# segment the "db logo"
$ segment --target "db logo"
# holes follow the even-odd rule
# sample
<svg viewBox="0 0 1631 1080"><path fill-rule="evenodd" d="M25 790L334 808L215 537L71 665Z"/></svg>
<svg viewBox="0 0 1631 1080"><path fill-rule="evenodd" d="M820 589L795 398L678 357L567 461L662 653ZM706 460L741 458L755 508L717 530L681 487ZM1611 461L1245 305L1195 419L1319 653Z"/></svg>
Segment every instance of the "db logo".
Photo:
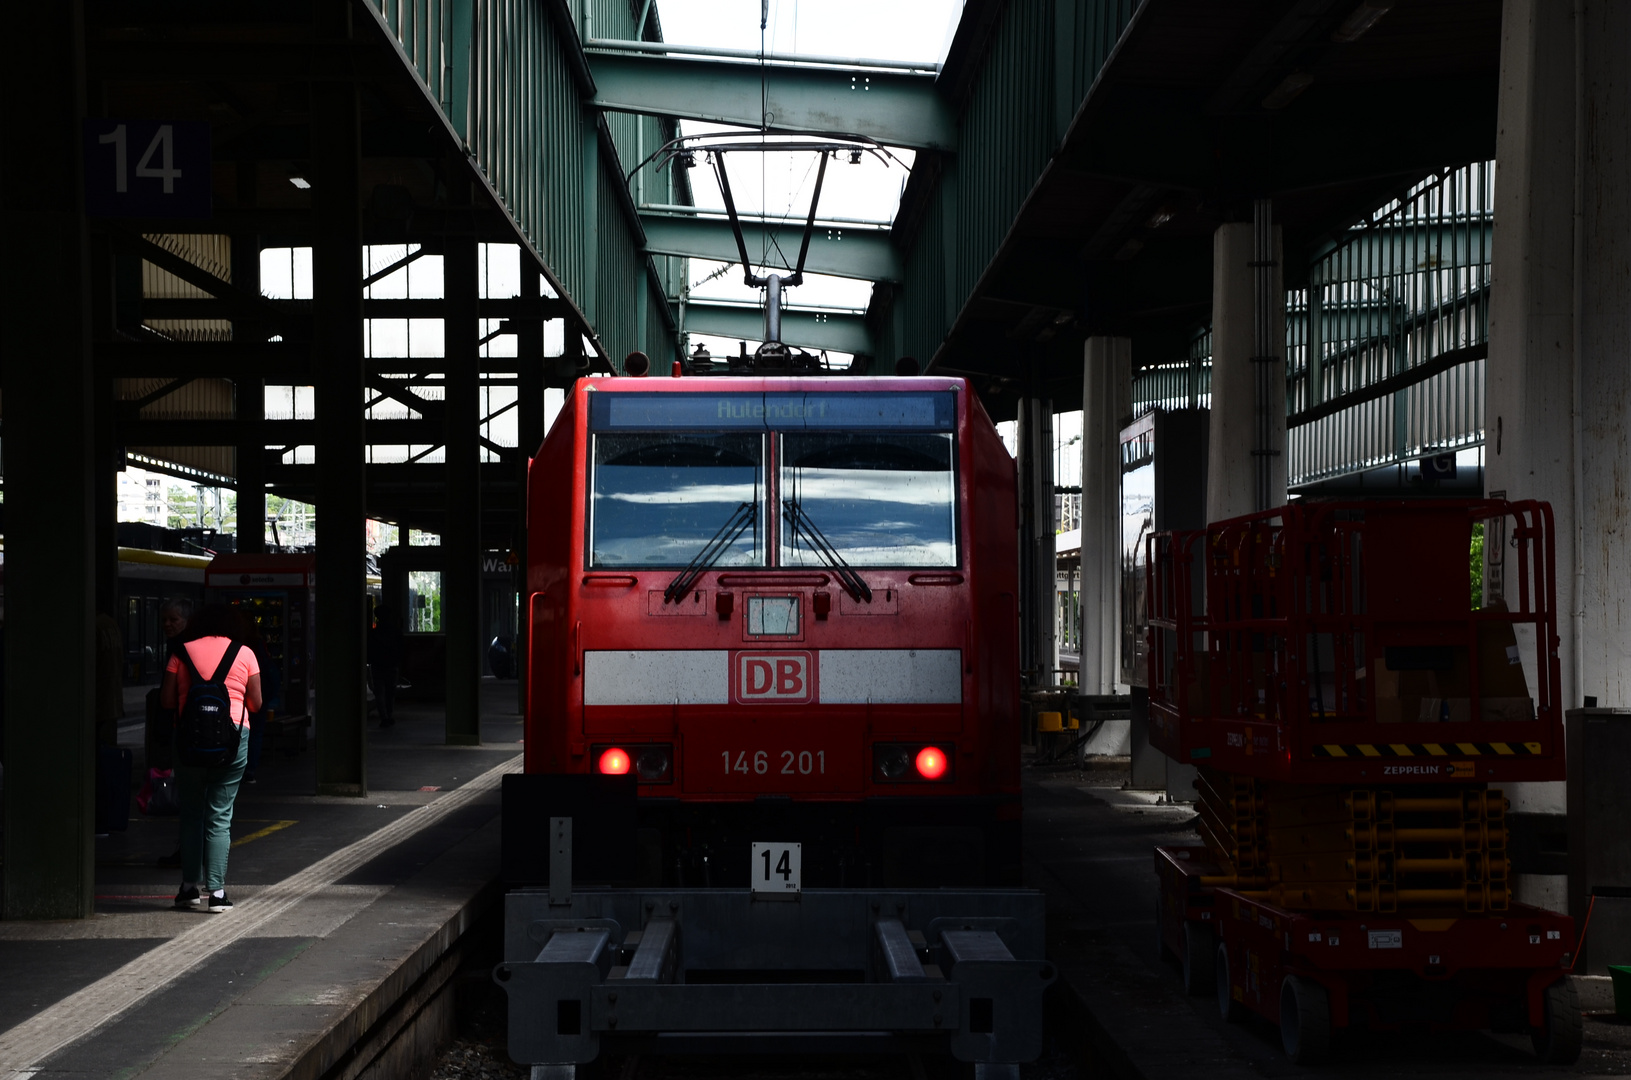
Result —
<svg viewBox="0 0 1631 1080"><path fill-rule="evenodd" d="M811 653L804 652L747 653L738 653L734 667L736 700L740 703L770 702L807 703L813 699L811 680Z"/></svg>

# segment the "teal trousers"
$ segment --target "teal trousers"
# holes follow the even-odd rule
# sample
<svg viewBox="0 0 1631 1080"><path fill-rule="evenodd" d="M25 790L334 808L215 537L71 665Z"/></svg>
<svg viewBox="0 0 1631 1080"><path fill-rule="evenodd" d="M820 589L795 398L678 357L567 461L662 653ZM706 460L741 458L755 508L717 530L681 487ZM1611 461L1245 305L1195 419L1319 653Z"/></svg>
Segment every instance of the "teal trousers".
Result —
<svg viewBox="0 0 1631 1080"><path fill-rule="evenodd" d="M246 768L250 740L248 730L242 730L235 759L226 765L207 767L178 765L176 772L180 810L181 869L184 882L197 882L204 891L224 888L231 837L231 824L235 799Z"/></svg>

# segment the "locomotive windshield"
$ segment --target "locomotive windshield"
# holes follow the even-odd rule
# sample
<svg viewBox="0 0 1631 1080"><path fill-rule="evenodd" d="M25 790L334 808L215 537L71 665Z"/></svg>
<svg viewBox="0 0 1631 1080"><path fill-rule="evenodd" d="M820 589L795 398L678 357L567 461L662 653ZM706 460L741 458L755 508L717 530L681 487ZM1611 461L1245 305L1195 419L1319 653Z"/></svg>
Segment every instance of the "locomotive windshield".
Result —
<svg viewBox="0 0 1631 1080"><path fill-rule="evenodd" d="M753 519L714 561L717 566L751 566L764 564L763 531L758 509L765 486L762 475L763 437L749 434L600 434L594 441L591 566L684 567L747 504Z"/></svg>
<svg viewBox="0 0 1631 1080"><path fill-rule="evenodd" d="M951 433L827 432L786 434L781 438L780 498L797 506L846 564L859 567L946 566L956 565L954 458ZM783 566L825 566L825 557L802 530L782 528L779 558Z"/></svg>
<svg viewBox="0 0 1631 1080"><path fill-rule="evenodd" d="M851 567L940 567L957 565L955 395L950 392L605 392L591 395L591 566L688 567L700 559L710 566L767 566L767 523L777 524L776 565L795 567L831 566L834 555ZM766 456L773 446L775 469L767 471Z"/></svg>

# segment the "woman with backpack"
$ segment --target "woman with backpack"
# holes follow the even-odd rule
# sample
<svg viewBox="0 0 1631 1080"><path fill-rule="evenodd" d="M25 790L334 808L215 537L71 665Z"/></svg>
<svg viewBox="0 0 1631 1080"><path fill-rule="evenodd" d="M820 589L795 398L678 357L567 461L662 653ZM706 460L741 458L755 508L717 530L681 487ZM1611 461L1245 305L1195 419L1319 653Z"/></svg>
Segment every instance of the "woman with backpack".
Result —
<svg viewBox="0 0 1631 1080"><path fill-rule="evenodd" d="M247 736L248 714L262 707L260 671L254 652L232 637L232 618L225 605L210 605L196 612L188 624L188 639L168 663L160 692L161 706L176 710L175 745L180 806L182 886L174 902L177 910L229 911L233 905L224 888L234 801L247 764L249 741Z"/></svg>

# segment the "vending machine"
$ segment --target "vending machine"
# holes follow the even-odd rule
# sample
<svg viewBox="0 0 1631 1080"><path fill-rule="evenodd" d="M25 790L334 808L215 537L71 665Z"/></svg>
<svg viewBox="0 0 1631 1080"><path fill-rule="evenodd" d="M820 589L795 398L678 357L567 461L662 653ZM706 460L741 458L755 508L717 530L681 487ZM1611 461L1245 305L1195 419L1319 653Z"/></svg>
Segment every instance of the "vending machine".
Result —
<svg viewBox="0 0 1631 1080"><path fill-rule="evenodd" d="M232 554L216 556L207 567L205 577L205 603L222 603L249 613L261 635L262 688L265 701L278 717L291 718L314 715L314 605L315 553L287 554Z"/></svg>

